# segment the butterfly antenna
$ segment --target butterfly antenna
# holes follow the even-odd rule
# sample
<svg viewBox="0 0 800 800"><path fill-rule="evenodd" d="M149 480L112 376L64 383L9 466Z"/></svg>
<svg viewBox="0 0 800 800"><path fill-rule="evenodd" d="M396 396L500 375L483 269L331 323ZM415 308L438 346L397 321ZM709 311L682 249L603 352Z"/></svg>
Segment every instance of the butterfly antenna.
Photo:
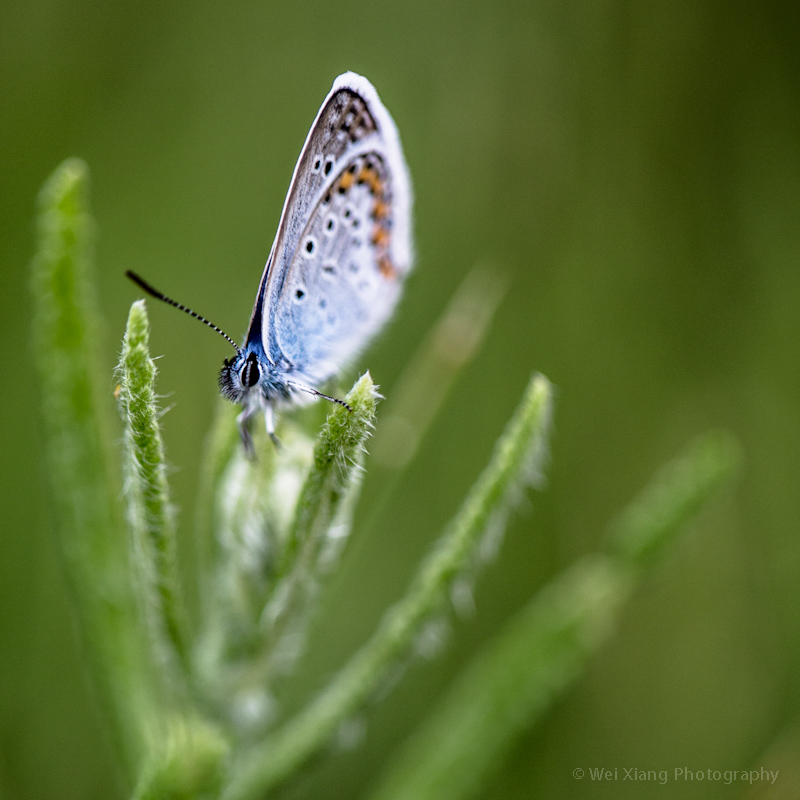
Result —
<svg viewBox="0 0 800 800"><path fill-rule="evenodd" d="M148 294L157 299L177 308L202 322L224 337L235 349L240 356L242 351L237 344L223 331L204 317L178 302L161 293L131 270L126 270L126 276Z"/></svg>

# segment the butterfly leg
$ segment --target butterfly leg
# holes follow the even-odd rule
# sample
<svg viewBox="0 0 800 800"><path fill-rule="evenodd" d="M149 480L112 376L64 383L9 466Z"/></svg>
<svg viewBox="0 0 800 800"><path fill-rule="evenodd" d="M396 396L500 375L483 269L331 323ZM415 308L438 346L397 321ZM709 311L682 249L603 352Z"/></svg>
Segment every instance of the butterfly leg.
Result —
<svg viewBox="0 0 800 800"><path fill-rule="evenodd" d="M249 431L248 421L253 412L252 407L246 407L237 417L237 423L246 454L251 459L255 459L255 450L252 437Z"/></svg>
<svg viewBox="0 0 800 800"><path fill-rule="evenodd" d="M265 423L267 432L276 448L280 448L281 444L275 432L274 417L272 405L268 402L265 407Z"/></svg>
<svg viewBox="0 0 800 800"><path fill-rule="evenodd" d="M331 402L342 406L352 413L352 408L347 403L342 400L322 393L315 389L304 384L293 381L287 381L290 386L302 391L309 393L319 398L325 399Z"/></svg>

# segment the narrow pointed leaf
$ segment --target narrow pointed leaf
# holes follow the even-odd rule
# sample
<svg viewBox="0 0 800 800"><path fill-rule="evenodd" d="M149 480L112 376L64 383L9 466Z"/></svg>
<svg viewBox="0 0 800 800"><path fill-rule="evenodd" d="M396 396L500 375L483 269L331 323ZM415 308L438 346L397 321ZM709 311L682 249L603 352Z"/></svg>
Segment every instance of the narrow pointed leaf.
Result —
<svg viewBox="0 0 800 800"><path fill-rule="evenodd" d="M613 528L617 549L612 555L591 556L576 564L539 592L469 664L431 714L393 759L369 800L469 800L480 795L518 737L543 717L562 693L580 677L590 657L609 636L622 606L645 573L641 570L644 552L652 556L675 538L734 472L738 459L738 448L727 434L713 434L700 439L683 455L667 465L623 513Z"/></svg>
<svg viewBox="0 0 800 800"><path fill-rule="evenodd" d="M665 465L648 486L612 523L609 530L609 539L614 550L618 551L620 557L634 565L644 566L652 558L656 556L675 531L694 516L719 486L729 481L741 461L740 447L732 435L724 431L712 431L697 439L683 455Z"/></svg>
<svg viewBox="0 0 800 800"><path fill-rule="evenodd" d="M133 559L139 584L139 594L149 626L154 659L165 675L170 675L174 683L181 668L188 670L187 634L176 566L176 535L172 509L169 501L164 452L158 419L155 385L156 368L149 354L149 324L144 300L139 300L131 306L118 372L120 377L119 402L124 425L124 447L123 462L128 518L133 547Z"/></svg>
<svg viewBox="0 0 800 800"><path fill-rule="evenodd" d="M493 458L471 491L460 511L421 566L405 597L388 610L372 637L322 692L304 709L233 766L231 782L223 794L224 800L255 800L288 778L296 769L328 743L341 723L361 707L409 648L424 624L440 611L455 581L474 569L486 533L499 528L520 485L535 474L545 450L551 403L551 387L544 377L535 376L531 381L522 401L496 446Z"/></svg>
<svg viewBox="0 0 800 800"><path fill-rule="evenodd" d="M506 288L506 280L494 269L475 267L466 276L443 312L396 382L381 415L381 423L371 450L374 461L385 468L400 470L410 462L459 374L478 352Z"/></svg>
<svg viewBox="0 0 800 800"><path fill-rule="evenodd" d="M265 604L274 583L277 565L284 547L291 519L313 451L313 442L295 426L283 424L281 451L276 451L272 441L264 441L257 460L248 458L237 436L215 486L211 526L214 538L209 542L213 553L206 576L203 600L203 633L197 661L203 683L221 713L239 729L252 734L266 724L270 707L268 676L260 661L267 637L261 621Z"/></svg>
<svg viewBox="0 0 800 800"><path fill-rule="evenodd" d="M276 678L289 670L303 650L304 636L323 582L349 532L349 516L360 483L364 446L372 428L378 394L368 374L359 379L346 399L350 409L334 404L315 446L294 420L282 420L280 448L264 440L255 460L247 458L241 446L230 446L230 426L222 422L214 449L219 455L212 516L214 567L208 578L213 603L206 611L199 663L203 683L214 697L219 710L240 732L252 736L268 724L274 711L273 684Z"/></svg>
<svg viewBox="0 0 800 800"><path fill-rule="evenodd" d="M161 728L158 746L152 749L150 756L142 771L132 800L216 800L224 773L224 767L230 745L215 726L196 716L177 714L167 718Z"/></svg>
<svg viewBox="0 0 800 800"><path fill-rule="evenodd" d="M394 758L378 788L369 795L370 800L465 800L478 794L515 739L546 712L556 697L578 677L587 659L605 639L612 620L630 587L629 574L602 556L577 563L534 599L528 607L507 623L501 633L478 653L420 728Z"/></svg>
<svg viewBox="0 0 800 800"><path fill-rule="evenodd" d="M320 433L314 452L314 461L300 493L271 596L264 611L263 619L271 644L269 661L274 664L276 658L285 658L287 665L292 661L292 654L283 652L282 634L290 629L293 641L300 639L326 572L330 569L328 556L332 545L342 546L349 532L352 504L360 484L365 446L373 428L378 394L370 376L367 372L356 383L345 399L350 409L337 405L333 407Z"/></svg>
<svg viewBox="0 0 800 800"><path fill-rule="evenodd" d="M126 763L132 768L141 753L143 732L150 708L150 689L147 670L142 659L142 631L137 620L129 576L125 535L116 498L118 492L109 467L111 394L106 376L100 377L95 356L98 323L89 276L92 224L88 210L86 165L71 159L58 168L43 189L39 199L38 250L33 266L35 358L43 399L48 472L52 489L56 529L73 595L86 652L112 724L114 738Z"/></svg>

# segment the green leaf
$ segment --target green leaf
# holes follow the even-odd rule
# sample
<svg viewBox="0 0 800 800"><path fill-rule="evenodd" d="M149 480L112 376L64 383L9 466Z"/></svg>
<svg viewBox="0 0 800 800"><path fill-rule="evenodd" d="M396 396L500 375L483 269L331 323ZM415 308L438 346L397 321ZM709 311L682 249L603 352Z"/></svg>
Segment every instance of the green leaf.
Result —
<svg viewBox="0 0 800 800"><path fill-rule="evenodd" d="M331 524L346 493L361 469L365 444L373 428L378 394L370 376L367 372L355 384L345 399L349 409L335 404L322 429L314 453L314 462L301 492L280 571L280 577L289 576L307 569L314 569Z"/></svg>
<svg viewBox="0 0 800 800"><path fill-rule="evenodd" d="M216 728L198 717L181 715L175 715L167 720L160 733L159 740L143 770L133 800L216 800L223 777L225 761L229 750L229 745Z"/></svg>
<svg viewBox="0 0 800 800"><path fill-rule="evenodd" d="M486 645L461 674L410 741L395 755L377 789L369 795L370 800L464 800L478 795L517 736L542 717L562 691L578 678L588 658L605 639L622 600L627 597L630 584L628 573L605 557L594 557L575 564L510 621L493 641Z"/></svg>
<svg viewBox="0 0 800 800"><path fill-rule="evenodd" d="M282 658L287 666L293 661L293 653L287 652L283 633L289 631L293 642L301 638L324 576L341 550L350 532L351 514L360 485L365 446L374 426L375 411L379 396L370 376L367 372L355 384L345 399L349 409L337 404L333 407L319 435L314 452L314 460L299 496L272 592L263 615L271 643L270 662Z"/></svg>
<svg viewBox="0 0 800 800"><path fill-rule="evenodd" d="M253 733L269 722L265 714L271 706L268 675L262 662L267 634L261 622L265 605L274 585L277 563L285 547L289 527L313 451L312 441L293 424L282 424L280 452L271 441L256 442L260 458L254 461L245 454L234 422L232 431L236 438L227 452L227 464L219 470L212 515L213 548L203 594L203 634L197 661L203 684L219 713L239 728ZM217 426L217 451L229 426L225 416Z"/></svg>
<svg viewBox="0 0 800 800"><path fill-rule="evenodd" d="M589 658L610 635L621 607L642 577L642 555L658 553L691 521L722 484L730 480L738 462L738 447L727 434L711 434L697 441L684 455L669 463L630 505L614 527L614 539L620 546L610 555L590 556L572 567L534 597L474 659L460 675L431 714L393 759L369 800L468 800L483 791L516 739L544 716L559 696L580 677Z"/></svg>
<svg viewBox="0 0 800 800"><path fill-rule="evenodd" d="M663 467L646 488L610 525L608 535L612 550L633 566L645 566L686 522L693 518L719 486L729 481L741 463L741 451L738 443L731 434L724 431L712 431L697 439L683 455Z"/></svg>
<svg viewBox="0 0 800 800"><path fill-rule="evenodd" d="M138 585L138 592L149 627L149 639L154 662L173 690L184 691L189 666L185 615L181 599L176 563L176 536L173 512L169 500L164 452L158 419L159 414L155 390L156 369L149 353L149 324L144 299L131 305L119 367L119 404L124 426L123 466L128 521L132 543L132 560Z"/></svg>
<svg viewBox="0 0 800 800"><path fill-rule="evenodd" d="M142 754L144 733L152 706L150 679L142 653L143 632L136 617L124 534L113 471L109 467L111 394L106 377L99 374L94 350L98 321L89 275L92 228L87 199L88 170L82 161L65 161L46 183L39 197L38 250L32 268L34 304L34 351L43 400L47 463L53 498L54 522L73 596L87 655L114 731L114 738L123 759L131 770Z"/></svg>
<svg viewBox="0 0 800 800"><path fill-rule="evenodd" d="M505 293L506 281L497 270L479 266L472 269L463 280L442 314L412 357L396 382L381 414L381 422L371 449L371 464L397 471L409 464L458 376L479 350L497 308Z"/></svg>
<svg viewBox="0 0 800 800"><path fill-rule="evenodd" d="M486 534L498 533L519 486L536 475L540 460L546 449L552 390L545 378L534 376L515 414L497 444L491 461L468 496L461 510L422 565L405 597L388 610L372 637L331 682L307 707L255 747L233 767L231 782L223 794L224 800L246 800L259 797L287 778L331 739L340 724L363 704L407 651L424 624L440 611L456 580L470 574L480 561L481 543Z"/></svg>
<svg viewBox="0 0 800 800"><path fill-rule="evenodd" d="M212 579L214 606L208 610L200 661L203 681L221 713L241 731L252 735L268 724L273 704L271 693L274 680L288 671L302 651L305 633L324 581L350 531L350 516L360 483L364 446L372 428L378 395L368 373L358 380L346 398L349 408L334 404L314 448L297 423L287 419L282 426L281 445L278 449L266 441L257 461L248 459L240 446L228 450L229 461L221 471L216 497L214 520L216 571ZM228 424L222 423L218 441L227 441Z"/></svg>

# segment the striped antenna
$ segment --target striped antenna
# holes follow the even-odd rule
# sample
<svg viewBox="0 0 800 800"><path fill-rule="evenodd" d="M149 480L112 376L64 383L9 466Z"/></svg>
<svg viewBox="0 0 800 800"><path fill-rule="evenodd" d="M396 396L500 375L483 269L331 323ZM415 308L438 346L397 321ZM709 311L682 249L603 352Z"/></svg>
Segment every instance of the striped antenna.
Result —
<svg viewBox="0 0 800 800"><path fill-rule="evenodd" d="M241 355L241 350L237 344L223 331L204 317L178 302L161 293L131 270L127 270L125 275L147 293L153 297L179 309L202 322L224 337L236 350L239 355Z"/></svg>

